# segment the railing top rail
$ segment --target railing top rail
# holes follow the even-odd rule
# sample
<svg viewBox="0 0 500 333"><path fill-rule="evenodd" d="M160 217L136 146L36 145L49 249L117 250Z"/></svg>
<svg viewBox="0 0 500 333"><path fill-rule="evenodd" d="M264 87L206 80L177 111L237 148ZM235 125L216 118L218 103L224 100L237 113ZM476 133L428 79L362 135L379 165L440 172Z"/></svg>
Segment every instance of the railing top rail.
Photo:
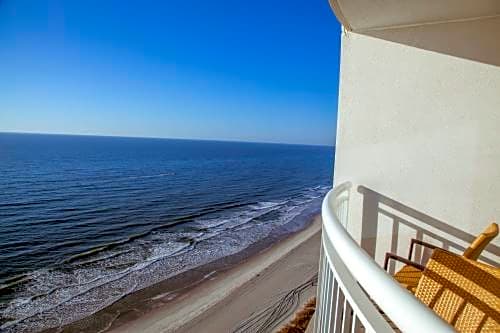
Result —
<svg viewBox="0 0 500 333"><path fill-rule="evenodd" d="M327 194L323 202L322 210L324 237L333 246L352 275L369 296L377 305L403 332L455 332L452 327L410 293L402 287L389 275L362 249L341 224L335 212L336 200L351 187L351 183L344 183L337 186Z"/></svg>

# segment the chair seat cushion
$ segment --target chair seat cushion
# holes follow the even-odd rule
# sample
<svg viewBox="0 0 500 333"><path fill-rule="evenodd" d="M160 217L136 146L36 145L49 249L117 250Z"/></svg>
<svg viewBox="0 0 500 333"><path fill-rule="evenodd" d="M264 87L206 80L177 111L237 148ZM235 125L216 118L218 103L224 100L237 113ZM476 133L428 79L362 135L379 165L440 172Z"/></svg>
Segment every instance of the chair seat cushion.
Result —
<svg viewBox="0 0 500 333"><path fill-rule="evenodd" d="M437 248L426 266L415 292L415 296L432 309L442 318L455 327L458 332L500 332L500 269L471 260L465 258Z"/></svg>

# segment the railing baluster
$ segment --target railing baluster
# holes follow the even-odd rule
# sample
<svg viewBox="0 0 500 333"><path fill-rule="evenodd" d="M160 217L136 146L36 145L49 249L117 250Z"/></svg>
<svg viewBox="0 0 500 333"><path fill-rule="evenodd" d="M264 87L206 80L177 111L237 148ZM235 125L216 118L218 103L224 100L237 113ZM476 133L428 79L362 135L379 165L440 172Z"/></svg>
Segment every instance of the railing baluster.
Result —
<svg viewBox="0 0 500 333"><path fill-rule="evenodd" d="M352 323L350 333L357 333L356 330L356 324L358 321L358 319L356 314L353 310L352 319Z"/></svg>
<svg viewBox="0 0 500 333"><path fill-rule="evenodd" d="M321 245L320 256L320 261L319 268L320 270L318 276L317 298L316 307L317 310L315 314L315 331L318 332L318 329L323 325L323 321L321 319L324 313L320 310L323 303L323 296L322 296L324 281L325 263L326 257L322 246Z"/></svg>
<svg viewBox="0 0 500 333"><path fill-rule="evenodd" d="M323 318L322 316L323 323L322 332L326 332L325 326L328 321L329 314L326 310L327 306L328 301L329 303L328 296L328 283L329 277L331 273L331 270L327 259L325 257L325 278L323 288L324 288L323 293L323 306L322 304Z"/></svg>
<svg viewBox="0 0 500 333"><path fill-rule="evenodd" d="M336 308L334 322L334 333L341 333L342 316L344 309L343 304L344 306L344 296L343 292L341 288L339 288L337 294L336 304Z"/></svg>
<svg viewBox="0 0 500 333"><path fill-rule="evenodd" d="M344 333L349 333L352 323L352 310L350 305L347 299L345 299L344 302L344 311L342 319L342 328L341 332Z"/></svg>
<svg viewBox="0 0 500 333"><path fill-rule="evenodd" d="M325 300L324 304L325 319L325 323L323 327L323 332L328 333L328 325L330 318L330 310L329 312L330 306L331 286L332 274L330 269L328 267L327 280L325 286Z"/></svg>
<svg viewBox="0 0 500 333"><path fill-rule="evenodd" d="M326 331L325 330L325 326L327 322L327 318L328 314L326 311L326 305L328 301L327 294L328 296L328 287L327 289L328 284L328 280L330 272L330 268L328 262L325 257L325 265L324 272L325 270L324 277L323 287L322 298L323 300L321 309L323 314L322 319L322 332Z"/></svg>
<svg viewBox="0 0 500 333"><path fill-rule="evenodd" d="M334 275L334 284L330 301L332 305L331 307L330 314L330 321L328 324L328 332L331 333L332 333L334 329L334 325L332 325L332 315L336 313L337 307L336 303L337 297L337 295L339 291L339 285Z"/></svg>
<svg viewBox="0 0 500 333"><path fill-rule="evenodd" d="M326 317L327 315L326 310L327 294L327 290L326 285L327 287L328 272L330 271L330 267L328 263L328 261L325 256L325 261L323 269L323 287L321 299L322 299L321 310L321 330L324 331L325 323L326 325Z"/></svg>

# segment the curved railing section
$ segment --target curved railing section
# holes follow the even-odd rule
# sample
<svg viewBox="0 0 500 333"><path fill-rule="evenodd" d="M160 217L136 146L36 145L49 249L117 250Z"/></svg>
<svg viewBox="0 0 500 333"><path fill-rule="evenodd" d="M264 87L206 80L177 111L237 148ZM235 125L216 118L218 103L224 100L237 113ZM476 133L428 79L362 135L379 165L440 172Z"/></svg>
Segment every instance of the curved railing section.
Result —
<svg viewBox="0 0 500 333"><path fill-rule="evenodd" d="M348 218L351 183L344 183L331 190L325 197L322 207L323 229L318 290L317 295L318 299L314 331L318 333L343 332L374 332L381 333L398 331L407 332L454 332L453 328L445 322L410 293L403 288L374 261L358 244L345 229Z"/></svg>

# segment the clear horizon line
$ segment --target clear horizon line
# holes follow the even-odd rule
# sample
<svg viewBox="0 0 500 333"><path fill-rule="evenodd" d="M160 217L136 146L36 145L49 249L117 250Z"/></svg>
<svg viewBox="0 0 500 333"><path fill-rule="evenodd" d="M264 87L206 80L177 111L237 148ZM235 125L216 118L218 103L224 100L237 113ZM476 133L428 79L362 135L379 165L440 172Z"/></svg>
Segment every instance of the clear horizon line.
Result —
<svg viewBox="0 0 500 333"><path fill-rule="evenodd" d="M263 141L232 140L230 139L217 139L195 138L164 137L146 136L133 136L119 135L97 134L66 133L58 133L36 132L10 131L0 130L0 134L15 134L48 135L71 136L81 136L98 137L121 138L149 139L166 140L173 140L196 141L205 141L220 142L245 143L268 144L289 145L306 146L325 147L329 147L333 148L336 145L320 144L292 143L281 142Z"/></svg>

